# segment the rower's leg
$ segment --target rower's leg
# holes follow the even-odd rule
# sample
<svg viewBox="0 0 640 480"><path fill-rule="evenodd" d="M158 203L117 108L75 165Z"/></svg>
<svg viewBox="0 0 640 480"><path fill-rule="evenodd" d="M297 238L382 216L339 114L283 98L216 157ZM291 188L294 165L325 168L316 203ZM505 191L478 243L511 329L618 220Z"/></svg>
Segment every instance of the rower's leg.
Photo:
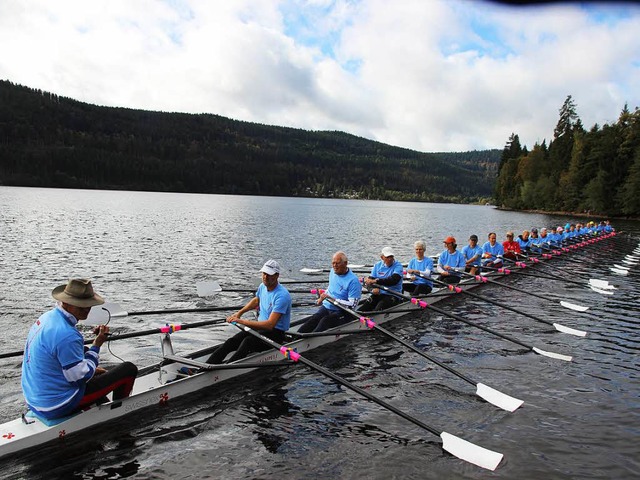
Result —
<svg viewBox="0 0 640 480"><path fill-rule="evenodd" d="M239 332L239 333L228 339L211 354L206 363L214 364L218 364L222 363L226 356L230 353L237 350L241 344L243 340L247 337L253 338L248 333L244 332Z"/></svg>

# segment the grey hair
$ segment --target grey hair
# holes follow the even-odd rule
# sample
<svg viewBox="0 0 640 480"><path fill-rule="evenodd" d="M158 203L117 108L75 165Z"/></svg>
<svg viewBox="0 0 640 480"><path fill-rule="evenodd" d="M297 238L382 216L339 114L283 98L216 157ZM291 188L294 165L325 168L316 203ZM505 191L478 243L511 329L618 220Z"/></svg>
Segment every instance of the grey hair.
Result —
<svg viewBox="0 0 640 480"><path fill-rule="evenodd" d="M339 256L341 261L346 262L348 262L348 259L346 253L342 251L338 251L334 253L334 256L338 255Z"/></svg>
<svg viewBox="0 0 640 480"><path fill-rule="evenodd" d="M426 242L423 240L419 240L415 242L414 243L414 249L420 247L421 247L426 250Z"/></svg>

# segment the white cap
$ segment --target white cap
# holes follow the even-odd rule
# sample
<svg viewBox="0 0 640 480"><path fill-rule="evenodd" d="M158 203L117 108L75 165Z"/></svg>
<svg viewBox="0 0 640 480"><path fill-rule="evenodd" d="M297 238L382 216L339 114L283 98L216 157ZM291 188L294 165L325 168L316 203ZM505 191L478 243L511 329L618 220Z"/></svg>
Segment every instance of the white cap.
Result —
<svg viewBox="0 0 640 480"><path fill-rule="evenodd" d="M393 250L391 247L385 247L381 249L381 254L386 257L395 257Z"/></svg>
<svg viewBox="0 0 640 480"><path fill-rule="evenodd" d="M266 273L268 275L273 275L277 273L279 274L280 272L280 266L275 260L271 259L270 258L263 266L260 270L260 272Z"/></svg>

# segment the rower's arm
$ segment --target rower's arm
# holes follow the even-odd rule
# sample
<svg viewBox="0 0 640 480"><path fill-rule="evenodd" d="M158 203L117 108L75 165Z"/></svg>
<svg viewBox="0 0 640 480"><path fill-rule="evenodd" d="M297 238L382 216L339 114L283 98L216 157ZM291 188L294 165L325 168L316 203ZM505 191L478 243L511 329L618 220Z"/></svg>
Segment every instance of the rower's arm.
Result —
<svg viewBox="0 0 640 480"><path fill-rule="evenodd" d="M250 320L240 319L236 320L236 323L249 327L256 330L261 330L270 331L274 329L283 314L276 312L272 312L267 320Z"/></svg>
<svg viewBox="0 0 640 480"><path fill-rule="evenodd" d="M250 311L255 310L259 307L259 299L258 297L254 297L241 309L234 315L235 317L239 318L245 313Z"/></svg>

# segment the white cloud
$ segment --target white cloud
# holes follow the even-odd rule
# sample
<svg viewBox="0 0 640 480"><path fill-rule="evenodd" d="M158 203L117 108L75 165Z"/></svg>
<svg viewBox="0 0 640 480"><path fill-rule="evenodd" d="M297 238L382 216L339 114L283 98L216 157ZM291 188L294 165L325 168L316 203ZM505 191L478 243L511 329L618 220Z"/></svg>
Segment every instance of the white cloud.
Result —
<svg viewBox="0 0 640 480"><path fill-rule="evenodd" d="M562 101L571 93L585 126L615 121L625 102L632 108L640 105L640 8L634 6L594 7L613 18L596 17L582 6L573 4L544 8L507 8L479 1L369 0L304 0L211 2L203 0L80 1L6 0L0 3L0 78L97 104L168 111L208 112L245 120L310 129L341 130L389 143L426 151L501 148L513 131L529 146L551 136ZM626 17L614 17L624 7Z"/></svg>

